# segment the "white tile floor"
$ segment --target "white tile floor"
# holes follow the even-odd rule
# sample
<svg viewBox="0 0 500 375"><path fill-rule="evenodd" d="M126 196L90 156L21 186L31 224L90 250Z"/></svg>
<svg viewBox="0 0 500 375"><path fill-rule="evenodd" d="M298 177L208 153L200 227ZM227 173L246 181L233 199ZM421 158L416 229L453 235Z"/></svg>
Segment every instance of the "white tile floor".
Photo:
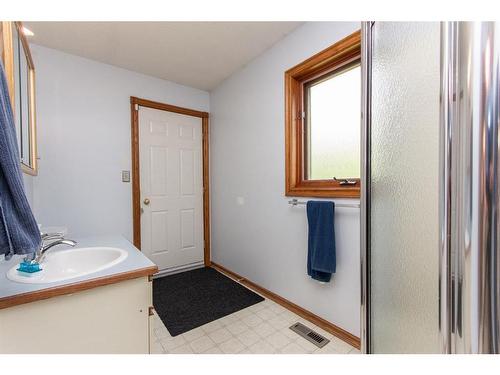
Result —
<svg viewBox="0 0 500 375"><path fill-rule="evenodd" d="M171 336L156 313L153 317L153 333L151 339L151 354L157 354L272 354L306 354L310 353L319 354L356 354L360 351L270 300L267 300L175 337ZM288 328L295 322L301 322L331 340L327 345L320 349Z"/></svg>

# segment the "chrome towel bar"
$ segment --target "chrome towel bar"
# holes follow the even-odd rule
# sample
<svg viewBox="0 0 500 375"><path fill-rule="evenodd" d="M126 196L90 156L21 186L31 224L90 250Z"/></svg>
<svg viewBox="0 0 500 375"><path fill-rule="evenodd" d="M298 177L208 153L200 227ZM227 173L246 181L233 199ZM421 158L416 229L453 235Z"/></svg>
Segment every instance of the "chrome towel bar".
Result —
<svg viewBox="0 0 500 375"><path fill-rule="evenodd" d="M360 208L360 204L359 203L355 204L341 203L335 203L335 207L344 208ZM300 201L294 198L294 199L288 201L288 205L289 204L293 206L301 205L305 205L308 203L305 201Z"/></svg>

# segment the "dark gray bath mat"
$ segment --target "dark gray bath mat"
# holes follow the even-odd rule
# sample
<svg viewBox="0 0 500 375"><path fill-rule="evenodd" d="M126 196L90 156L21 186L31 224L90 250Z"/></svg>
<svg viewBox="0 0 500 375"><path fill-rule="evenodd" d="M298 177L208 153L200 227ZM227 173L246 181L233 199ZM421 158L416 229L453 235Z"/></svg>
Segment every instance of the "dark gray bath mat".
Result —
<svg viewBox="0 0 500 375"><path fill-rule="evenodd" d="M176 336L215 320L265 300L262 297L213 269L206 267L156 279L153 280L153 304L157 313L172 336Z"/></svg>

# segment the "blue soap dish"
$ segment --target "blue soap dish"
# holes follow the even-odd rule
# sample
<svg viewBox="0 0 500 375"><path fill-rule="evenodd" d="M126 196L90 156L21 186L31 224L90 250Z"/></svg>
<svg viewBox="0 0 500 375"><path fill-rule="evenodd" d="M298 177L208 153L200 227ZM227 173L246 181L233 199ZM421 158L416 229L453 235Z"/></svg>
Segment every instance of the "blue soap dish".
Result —
<svg viewBox="0 0 500 375"><path fill-rule="evenodd" d="M39 263L34 263L24 262L24 261L19 264L19 268L17 268L17 271L28 273L33 273L38 272L42 270Z"/></svg>

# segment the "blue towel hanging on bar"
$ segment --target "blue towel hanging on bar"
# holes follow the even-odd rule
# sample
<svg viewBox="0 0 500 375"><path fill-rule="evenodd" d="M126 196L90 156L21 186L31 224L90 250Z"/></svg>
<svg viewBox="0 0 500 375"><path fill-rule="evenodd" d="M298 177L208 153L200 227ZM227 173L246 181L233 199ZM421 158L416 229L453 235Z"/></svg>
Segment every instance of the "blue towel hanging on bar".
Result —
<svg viewBox="0 0 500 375"><path fill-rule="evenodd" d="M308 250L307 267L308 275L314 279L321 282L330 282L332 274L336 272L336 253L334 223L334 216L335 206L334 202L324 201L307 201L307 216L309 229L308 236Z"/></svg>
<svg viewBox="0 0 500 375"><path fill-rule="evenodd" d="M0 61L0 255L25 254L33 253L40 247L41 239L39 230L25 193L22 173L12 110L3 64Z"/></svg>

